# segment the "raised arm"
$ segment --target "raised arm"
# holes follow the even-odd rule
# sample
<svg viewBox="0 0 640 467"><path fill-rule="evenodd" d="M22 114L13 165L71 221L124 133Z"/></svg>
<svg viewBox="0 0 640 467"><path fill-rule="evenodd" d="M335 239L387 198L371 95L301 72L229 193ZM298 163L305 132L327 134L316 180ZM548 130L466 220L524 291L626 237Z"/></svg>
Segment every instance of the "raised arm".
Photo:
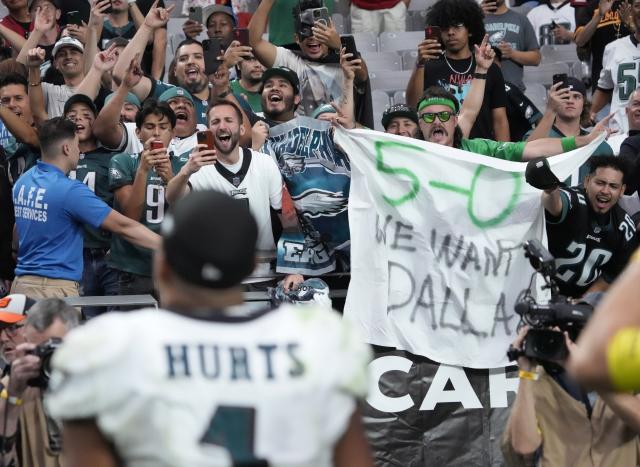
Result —
<svg viewBox="0 0 640 467"><path fill-rule="evenodd" d="M169 204L172 204L190 192L188 181L193 174L199 171L201 167L214 164L217 159L215 150L208 150L206 144L198 144L193 150L187 162L175 176L168 183L166 191L166 199Z"/></svg>
<svg viewBox="0 0 640 467"><path fill-rule="evenodd" d="M596 30L599 23L606 14L611 10L614 0L600 0L598 9L588 23L583 27L578 29L575 35L575 42L578 47L583 47L590 41Z"/></svg>
<svg viewBox="0 0 640 467"><path fill-rule="evenodd" d="M468 138L472 128L481 109L486 85L486 75L493 61L495 53L488 43L488 36L486 33L480 46L474 44L475 52L474 50L476 64L475 73L485 75L485 78L474 78L461 108L458 123L462 131L464 138Z"/></svg>
<svg viewBox="0 0 640 467"><path fill-rule="evenodd" d="M87 37L84 53L84 63L85 73L88 73L91 69L95 57L99 51L98 42L102 32L104 22L105 10L110 6L111 0L92 0L91 5L91 9L88 26Z"/></svg>
<svg viewBox="0 0 640 467"><path fill-rule="evenodd" d="M143 78L143 74L139 66L137 55L131 59L124 78L116 91L108 103L102 108L95 121L93 127L93 133L100 142L105 146L111 148L120 148L124 135L125 130L120 121L120 113L128 92Z"/></svg>
<svg viewBox="0 0 640 467"><path fill-rule="evenodd" d="M104 73L108 73L114 67L117 60L115 48L117 47L113 43L108 49L95 55L91 69L89 71L76 90L76 94L84 94L88 96L92 99L95 99L99 91L102 77Z"/></svg>
<svg viewBox="0 0 640 467"><path fill-rule="evenodd" d="M164 71L166 56L166 51L168 43L167 38L167 28L159 28L154 31L153 39L151 72L152 78L158 80L162 79Z"/></svg>
<svg viewBox="0 0 640 467"><path fill-rule="evenodd" d="M29 71L29 86L28 93L31 112L36 123L44 122L49 118L45 107L45 103L41 80L40 67L44 61L45 55L45 51L40 48L35 48L28 51L26 64Z"/></svg>
<svg viewBox="0 0 640 467"><path fill-rule="evenodd" d="M37 47L40 40L46 33L56 27L56 23L55 16L45 11L38 5L35 12L34 27L16 59L19 63L27 64L27 55L29 50Z"/></svg>
<svg viewBox="0 0 640 467"><path fill-rule="evenodd" d="M25 38L0 23L0 36L9 42L14 50L21 50L24 46L26 42Z"/></svg>
<svg viewBox="0 0 640 467"><path fill-rule="evenodd" d="M558 112L561 108L565 100L569 98L570 90L568 87L560 88L563 83L556 83L549 90L547 102L544 114L533 131L527 139L528 142L548 137L556 118Z"/></svg>
<svg viewBox="0 0 640 467"><path fill-rule="evenodd" d="M262 38L267 26L268 18L270 12L276 0L262 0L252 17L249 26L249 38L250 44L254 51L254 53L261 63L267 67L272 67L276 59L277 47L273 44L267 41Z"/></svg>
<svg viewBox="0 0 640 467"><path fill-rule="evenodd" d="M8 107L0 105L0 119L4 124L8 131L15 137L17 141L33 146L37 147L39 143L38 133L32 126L28 124L26 120L14 114Z"/></svg>
<svg viewBox="0 0 640 467"><path fill-rule="evenodd" d="M416 107L420 98L423 93L424 85L425 63L429 61L438 59L442 54L439 41L432 39L425 39L418 45L418 58L414 69L407 85L406 92L406 103L411 107Z"/></svg>
<svg viewBox="0 0 640 467"><path fill-rule="evenodd" d="M102 223L101 228L109 231L122 237L126 240L138 246L152 250L157 249L160 245L160 236L138 222L125 216L114 210L112 210Z"/></svg>
<svg viewBox="0 0 640 467"><path fill-rule="evenodd" d="M611 102L613 90L606 90L599 88L597 88L593 96L592 103L590 111L590 117L592 121L595 121L596 116L607 104Z"/></svg>

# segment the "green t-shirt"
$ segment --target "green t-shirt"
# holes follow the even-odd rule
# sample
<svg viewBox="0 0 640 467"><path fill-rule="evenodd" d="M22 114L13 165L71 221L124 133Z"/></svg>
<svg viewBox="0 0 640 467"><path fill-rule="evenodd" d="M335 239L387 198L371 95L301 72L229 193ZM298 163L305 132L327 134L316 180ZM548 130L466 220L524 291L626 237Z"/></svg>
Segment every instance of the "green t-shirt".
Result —
<svg viewBox="0 0 640 467"><path fill-rule="evenodd" d="M80 154L80 159L76 170L69 173L69 178L79 180L85 184L101 199L111 207L113 204L113 194L109 188L109 169L110 161L114 153L108 151L103 148L98 148L96 150ZM85 224L84 227L84 248L110 248L111 236L109 231L99 229L95 229Z"/></svg>
<svg viewBox="0 0 640 467"><path fill-rule="evenodd" d="M474 139L462 139L461 144L461 149L471 152L497 158L518 162L522 160L524 149L526 142L502 142L485 139L478 138Z"/></svg>
<svg viewBox="0 0 640 467"><path fill-rule="evenodd" d="M114 268L126 272L149 277L151 276L151 251L134 245L117 235L113 235L111 242L111 258L108 264ZM141 216L138 221L154 232L159 233L167 206L165 195L166 184L153 169L148 172L144 204ZM139 164L139 154L120 153L112 157L109 172L109 187L113 192L120 187L133 184ZM177 157L172 155L171 163L174 174L178 173L189 157L189 152ZM116 200L114 198L114 209L120 210Z"/></svg>
<svg viewBox="0 0 640 467"><path fill-rule="evenodd" d="M299 0L280 0L274 3L269 15L269 28L268 26L269 41L277 46L293 43L295 28L292 10ZM333 8L334 0L325 0L324 3L329 10L329 14L333 14Z"/></svg>
<svg viewBox="0 0 640 467"><path fill-rule="evenodd" d="M241 86L239 80L234 80L230 82L230 86L234 94L238 96L246 96L248 103L254 113L262 112L261 99L261 94L258 92L254 92L248 91Z"/></svg>

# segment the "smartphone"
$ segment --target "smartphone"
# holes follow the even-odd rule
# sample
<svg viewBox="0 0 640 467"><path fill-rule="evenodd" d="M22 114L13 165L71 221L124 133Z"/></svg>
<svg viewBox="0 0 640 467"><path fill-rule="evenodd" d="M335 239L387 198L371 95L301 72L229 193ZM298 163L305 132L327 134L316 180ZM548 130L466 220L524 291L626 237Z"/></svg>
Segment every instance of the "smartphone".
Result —
<svg viewBox="0 0 640 467"><path fill-rule="evenodd" d="M551 28L552 30L558 27L557 22L556 24L554 20L552 20L551 23Z"/></svg>
<svg viewBox="0 0 640 467"><path fill-rule="evenodd" d="M201 24L203 23L203 8L199 6L197 7L193 6L189 8L189 13L188 18L193 21L197 22Z"/></svg>
<svg viewBox="0 0 640 467"><path fill-rule="evenodd" d="M441 40L441 28L437 26L426 26L425 29L425 39L431 39L436 40L440 42Z"/></svg>
<svg viewBox="0 0 640 467"><path fill-rule="evenodd" d="M108 6L105 10L104 12L105 14L109 14L113 13L113 10L112 1L110 1Z"/></svg>
<svg viewBox="0 0 640 467"><path fill-rule="evenodd" d="M483 0L482 4L483 3L495 3L496 0ZM497 6L494 5L490 10L491 12L495 12L497 10Z"/></svg>
<svg viewBox="0 0 640 467"><path fill-rule="evenodd" d="M320 22L321 23L328 27L330 20L329 10L325 7L320 8L313 8L302 11L299 16L300 18L300 22L305 24L312 25L316 22Z"/></svg>
<svg viewBox="0 0 640 467"><path fill-rule="evenodd" d="M66 13L66 24L71 24L80 26L81 24L82 26L82 17L80 12L76 10L77 11L70 11Z"/></svg>
<svg viewBox="0 0 640 467"><path fill-rule="evenodd" d="M352 60L360 58L360 54L357 49L354 37L351 35L347 35L345 36L341 36L340 39L342 48L346 48L346 53L350 53L354 56L349 60Z"/></svg>
<svg viewBox="0 0 640 467"><path fill-rule="evenodd" d="M561 82L563 83L558 89L568 88L569 87L568 82L568 77L566 73L562 73L560 74L554 74L552 77L552 81L553 85L557 84L557 83Z"/></svg>
<svg viewBox="0 0 640 467"><path fill-rule="evenodd" d="M235 30L235 39L240 42L240 45L245 46L249 46L249 29L240 28Z"/></svg>
<svg viewBox="0 0 640 467"><path fill-rule="evenodd" d="M163 142L158 140L155 140L151 142L151 150L161 149L165 147L164 146Z"/></svg>
<svg viewBox="0 0 640 467"><path fill-rule="evenodd" d="M221 54L221 47L220 40L216 38L211 39L206 39L202 41L203 51L204 49L205 73L206 75L210 75L216 72L221 62L217 59Z"/></svg>
<svg viewBox="0 0 640 467"><path fill-rule="evenodd" d="M202 131L198 131L197 134L197 144L203 144L207 145L207 149L212 150L214 149L214 145L213 134L211 130L206 130Z"/></svg>

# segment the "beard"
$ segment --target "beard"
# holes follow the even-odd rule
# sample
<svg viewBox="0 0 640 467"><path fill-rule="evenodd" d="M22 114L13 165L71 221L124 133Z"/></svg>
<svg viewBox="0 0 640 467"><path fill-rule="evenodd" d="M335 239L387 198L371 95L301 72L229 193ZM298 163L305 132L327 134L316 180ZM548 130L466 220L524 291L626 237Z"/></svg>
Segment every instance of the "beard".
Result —
<svg viewBox="0 0 640 467"><path fill-rule="evenodd" d="M193 95L194 95L203 91L207 88L208 82L206 78L198 81L186 83L187 82L178 83L180 87L182 87L188 91Z"/></svg>
<svg viewBox="0 0 640 467"><path fill-rule="evenodd" d="M267 103L262 102L263 112L265 116L269 119L278 121L281 116L290 112L295 112L294 96L287 96L283 98L284 106L282 110L278 110L272 111L268 110Z"/></svg>
<svg viewBox="0 0 640 467"><path fill-rule="evenodd" d="M237 146L239 141L239 132L234 133L230 133L230 137L228 149L221 147L217 134L214 140L214 145L216 149L220 154L227 155L231 154Z"/></svg>

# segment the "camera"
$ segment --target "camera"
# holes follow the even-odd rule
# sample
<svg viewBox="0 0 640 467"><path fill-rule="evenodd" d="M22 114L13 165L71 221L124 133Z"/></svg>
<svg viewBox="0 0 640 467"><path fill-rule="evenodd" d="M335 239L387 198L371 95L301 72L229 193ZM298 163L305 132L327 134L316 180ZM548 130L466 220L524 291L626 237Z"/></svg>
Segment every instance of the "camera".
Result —
<svg viewBox="0 0 640 467"><path fill-rule="evenodd" d="M536 272L543 276L545 283L543 287L551 290L551 301L545 304L537 303L531 293L531 287L522 291L515 306L515 311L520 317L520 323L529 325L530 329L525 337L521 350L510 347L507 354L510 361L516 361L518 357L523 356L541 362L557 362L565 360L569 354L565 341L564 332L568 333L570 338L575 341L593 312L593 306L588 303L573 303L559 293L557 284L554 278L556 271L554 258L546 248L537 240L531 240L524 243L525 255ZM553 328L560 328L559 332Z"/></svg>
<svg viewBox="0 0 640 467"><path fill-rule="evenodd" d="M51 373L51 359L56 349L60 347L62 343L62 339L58 338L51 338L26 353L37 356L41 359L40 373L38 377L30 379L27 383L29 386L47 389Z"/></svg>

